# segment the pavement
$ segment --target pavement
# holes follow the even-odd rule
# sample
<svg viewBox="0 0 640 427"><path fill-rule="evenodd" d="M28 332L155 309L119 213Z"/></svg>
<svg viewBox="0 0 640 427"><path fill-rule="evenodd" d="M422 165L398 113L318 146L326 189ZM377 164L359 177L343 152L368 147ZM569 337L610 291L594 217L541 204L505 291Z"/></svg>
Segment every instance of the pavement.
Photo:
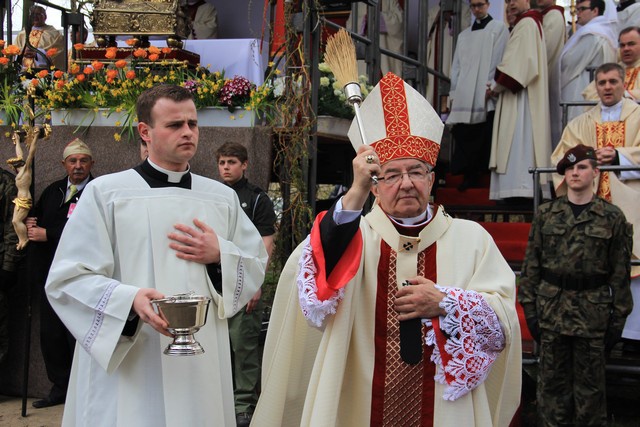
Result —
<svg viewBox="0 0 640 427"><path fill-rule="evenodd" d="M35 398L29 398L27 402L26 413L26 417L22 417L22 401L21 397L0 396L0 426L7 427L57 427L61 425L63 410L65 405L58 405L53 407L38 409L33 408L31 405Z"/></svg>

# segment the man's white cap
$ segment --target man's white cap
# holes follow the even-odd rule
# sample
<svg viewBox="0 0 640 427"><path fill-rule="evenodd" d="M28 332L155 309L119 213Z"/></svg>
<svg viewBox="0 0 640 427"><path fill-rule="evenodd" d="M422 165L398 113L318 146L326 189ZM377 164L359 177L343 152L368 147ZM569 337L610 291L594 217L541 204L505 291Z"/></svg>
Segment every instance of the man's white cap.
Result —
<svg viewBox="0 0 640 427"><path fill-rule="evenodd" d="M416 158L434 166L438 157L444 124L429 102L418 92L400 78L392 73L388 73L380 81L361 104L361 115L364 127L365 142L373 147L382 164L392 160L408 158ZM358 127L357 121L354 119L347 134L355 150L363 143Z"/></svg>
<svg viewBox="0 0 640 427"><path fill-rule="evenodd" d="M68 143L65 147L63 154L63 161L69 156L75 154L85 154L92 157L92 153L90 148L79 138L75 138L75 139Z"/></svg>

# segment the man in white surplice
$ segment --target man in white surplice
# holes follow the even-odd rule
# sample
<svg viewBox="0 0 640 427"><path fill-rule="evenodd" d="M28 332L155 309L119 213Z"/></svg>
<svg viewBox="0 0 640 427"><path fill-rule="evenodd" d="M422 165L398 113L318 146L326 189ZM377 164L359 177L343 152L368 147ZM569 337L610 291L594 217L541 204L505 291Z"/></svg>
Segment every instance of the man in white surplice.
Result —
<svg viewBox="0 0 640 427"><path fill-rule="evenodd" d="M576 9L577 13L577 23L581 26L568 40L560 55L560 74L561 100L567 102L583 100L582 93L592 79L590 69L594 69L604 63L615 62L616 58L617 36L617 20L615 6L611 0L578 0ZM584 108L579 106L569 107L567 121L571 120L584 112Z"/></svg>
<svg viewBox="0 0 640 427"><path fill-rule="evenodd" d="M455 148L451 165L452 173L464 173L465 179L458 189L462 191L468 188L476 186L481 173L487 172L492 135L493 117L496 102L493 98L485 99L487 85L493 82L496 66L500 63L509 35L506 25L501 21L494 20L488 13L490 2L485 0L475 0L469 4L475 19L473 25L459 34L451 68L451 88L450 92L451 110L446 123L452 126L452 133L455 139Z"/></svg>
<svg viewBox="0 0 640 427"><path fill-rule="evenodd" d="M51 304L78 342L76 349L63 420L63 426L94 426L151 425L162 426L195 425L224 426L235 425L229 342L226 319L243 307L256 292L263 280L267 254L258 232L243 212L234 191L221 183L190 173L189 161L195 154L198 142L197 112L190 92L177 86L159 84L143 93L137 101L138 131L150 151L148 159L134 169L101 177L85 187L84 194L62 236L47 282L46 291ZM189 291L211 297L206 325L195 335L205 350L205 354L189 357L166 356L161 353L171 340L166 329L167 323L154 312L149 300Z"/></svg>

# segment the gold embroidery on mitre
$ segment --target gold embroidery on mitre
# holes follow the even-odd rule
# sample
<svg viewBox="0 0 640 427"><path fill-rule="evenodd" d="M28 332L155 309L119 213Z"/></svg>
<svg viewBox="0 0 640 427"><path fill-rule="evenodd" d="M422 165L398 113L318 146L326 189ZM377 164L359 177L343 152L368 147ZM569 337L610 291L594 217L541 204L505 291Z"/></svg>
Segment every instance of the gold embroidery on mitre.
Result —
<svg viewBox="0 0 640 427"><path fill-rule="evenodd" d="M624 146L625 140L625 130L626 126L624 121L620 121L616 122L612 122L596 123L596 138L597 148L610 147L616 148ZM611 200L610 180L609 173L606 172L601 174L598 188L597 195L610 202Z"/></svg>
<svg viewBox="0 0 640 427"><path fill-rule="evenodd" d="M435 142L423 137L412 135L407 135L401 136L397 135L381 139L371 144L380 160L381 164L385 163L391 160L405 158L416 158L425 161L431 165L435 165L438 157L440 146Z"/></svg>

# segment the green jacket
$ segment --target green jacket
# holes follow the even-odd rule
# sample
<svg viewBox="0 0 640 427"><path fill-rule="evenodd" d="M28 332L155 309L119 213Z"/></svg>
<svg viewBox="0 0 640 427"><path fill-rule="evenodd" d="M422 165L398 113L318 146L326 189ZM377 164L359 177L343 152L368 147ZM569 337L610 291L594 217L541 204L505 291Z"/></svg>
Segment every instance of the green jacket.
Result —
<svg viewBox="0 0 640 427"><path fill-rule="evenodd" d="M632 228L619 208L601 199L596 197L590 205L575 218L566 196L541 205L533 220L519 284L518 298L524 309L527 319L537 318L540 328L567 335L594 338L604 336L608 328L622 330L627 315L631 312L633 304L630 289L630 262L632 242Z"/></svg>

